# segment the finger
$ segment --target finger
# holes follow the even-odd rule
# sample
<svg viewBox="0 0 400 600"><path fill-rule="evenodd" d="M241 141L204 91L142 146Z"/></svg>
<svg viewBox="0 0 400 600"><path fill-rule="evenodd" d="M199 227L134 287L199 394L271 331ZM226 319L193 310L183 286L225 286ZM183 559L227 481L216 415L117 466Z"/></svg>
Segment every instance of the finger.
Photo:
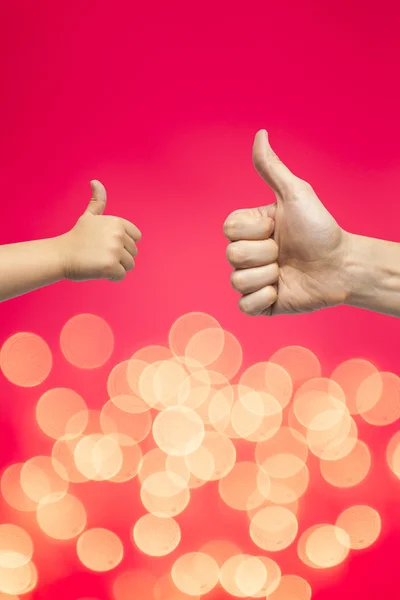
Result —
<svg viewBox="0 0 400 600"><path fill-rule="evenodd" d="M267 286L253 293L243 296L239 301L239 307L241 311L248 315L253 316L260 315L274 304L278 296L276 287L272 286Z"/></svg>
<svg viewBox="0 0 400 600"><path fill-rule="evenodd" d="M134 268L135 264L134 260L130 253L127 250L123 249L120 258L120 264L122 265L126 272L130 271Z"/></svg>
<svg viewBox="0 0 400 600"><path fill-rule="evenodd" d="M106 190L103 184L96 180L92 180L90 183L92 191L92 197L86 210L86 212L95 215L103 215L106 205L107 197Z"/></svg>
<svg viewBox="0 0 400 600"><path fill-rule="evenodd" d="M142 236L141 232L134 224L129 221L125 219L121 219L122 222L125 228L126 233L136 242L140 240Z"/></svg>
<svg viewBox="0 0 400 600"><path fill-rule="evenodd" d="M236 270L231 273L231 284L235 290L242 294L249 294L269 285L276 283L279 277L279 267L277 263L274 263L260 267Z"/></svg>
<svg viewBox="0 0 400 600"><path fill-rule="evenodd" d="M235 211L229 215L224 224L223 228L224 234L230 241L245 240L260 240L267 239L272 235L274 228L274 219L270 216L275 212L272 208L276 205L271 205L271 211L267 211L270 207L263 207L259 209L254 209L254 211L248 210Z"/></svg>
<svg viewBox="0 0 400 600"><path fill-rule="evenodd" d="M273 191L281 195L293 188L298 179L280 160L273 151L269 143L268 134L265 130L261 130L256 134L253 146L253 163L257 171L267 184L271 187Z"/></svg>
<svg viewBox="0 0 400 600"><path fill-rule="evenodd" d="M124 237L124 247L127 252L134 258L137 255L138 251L137 247L135 243L131 237L127 234L125 234Z"/></svg>
<svg viewBox="0 0 400 600"><path fill-rule="evenodd" d="M126 271L122 264L118 263L113 269L112 272L107 278L109 281L116 282L122 281L126 276Z"/></svg>
<svg viewBox="0 0 400 600"><path fill-rule="evenodd" d="M242 240L230 243L227 248L226 254L229 262L234 268L242 269L252 267L258 267L276 262L279 253L277 243L272 239L257 241L246 241Z"/></svg>

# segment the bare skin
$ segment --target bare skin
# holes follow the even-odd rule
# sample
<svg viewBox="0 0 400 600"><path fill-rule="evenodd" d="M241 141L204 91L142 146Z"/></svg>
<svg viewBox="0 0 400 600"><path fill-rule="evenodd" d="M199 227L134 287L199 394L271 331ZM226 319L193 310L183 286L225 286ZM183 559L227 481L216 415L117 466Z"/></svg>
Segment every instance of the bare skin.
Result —
<svg viewBox="0 0 400 600"><path fill-rule="evenodd" d="M106 190L99 181L91 181L92 197L86 210L71 230L65 234L54 238L0 246L0 302L19 296L64 279L79 281L102 279L121 282L134 267L134 259L137 253L136 242L140 240L141 234L136 226L124 219L103 214L106 206Z"/></svg>
<svg viewBox="0 0 400 600"><path fill-rule="evenodd" d="M293 174L278 158L271 148L266 131L262 130L256 134L253 149L253 161L257 171L274 192L276 199L274 203L260 208L239 210L230 214L224 225L224 233L230 241L227 250L227 257L234 270L231 277L233 287L242 294L238 307L245 313L251 315L273 315L304 313L342 304L347 304L400 317L400 244L353 235L343 230L322 204L310 185Z"/></svg>

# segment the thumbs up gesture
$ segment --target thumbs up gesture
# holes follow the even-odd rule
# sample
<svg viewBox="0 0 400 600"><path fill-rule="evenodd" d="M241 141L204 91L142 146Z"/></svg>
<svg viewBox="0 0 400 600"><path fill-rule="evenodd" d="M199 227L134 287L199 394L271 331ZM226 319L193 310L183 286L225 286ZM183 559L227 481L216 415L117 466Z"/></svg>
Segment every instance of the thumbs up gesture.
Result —
<svg viewBox="0 0 400 600"><path fill-rule="evenodd" d="M136 242L140 240L141 233L136 226L124 219L103 214L106 206L106 191L103 185L98 181L91 181L92 197L85 212L70 231L62 237L62 256L65 278L75 281L81 281L99 279L106 279L112 281L120 281L124 279L127 272L134 268L134 259L137 254Z"/></svg>
<svg viewBox="0 0 400 600"><path fill-rule="evenodd" d="M234 211L225 221L224 232L230 242L227 248L227 257L234 270L231 277L232 286L242 294L238 307L245 313L251 315L272 315L309 312L343 303L346 299L346 283L343 276L350 236L341 228L322 204L310 185L297 177L280 161L271 148L266 131L262 130L256 134L253 149L253 160L255 168L275 194L275 202L264 207Z"/></svg>

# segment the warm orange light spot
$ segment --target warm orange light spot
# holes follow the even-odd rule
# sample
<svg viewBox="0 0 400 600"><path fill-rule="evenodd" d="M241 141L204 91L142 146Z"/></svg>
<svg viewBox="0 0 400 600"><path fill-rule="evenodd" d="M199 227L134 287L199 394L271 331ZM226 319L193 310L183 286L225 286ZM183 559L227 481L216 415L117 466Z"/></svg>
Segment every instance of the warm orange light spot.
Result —
<svg viewBox="0 0 400 600"><path fill-rule="evenodd" d="M305 438L298 432L292 428L284 426L270 439L257 444L255 452L256 461L261 468L270 476L276 478L284 478L293 476L303 468L307 460L308 454L308 447Z"/></svg>
<svg viewBox="0 0 400 600"><path fill-rule="evenodd" d="M153 592L156 581L155 576L149 571L142 569L131 569L118 575L113 584L112 591L114 600L132 600L132 595L136 596L136 598L145 600L153 598Z"/></svg>
<svg viewBox="0 0 400 600"><path fill-rule="evenodd" d="M94 528L86 531L80 536L77 542L77 553L80 560L84 566L93 571L100 572L110 571L119 565L122 560L124 552L122 543L118 536L113 532L103 528Z"/></svg>
<svg viewBox="0 0 400 600"><path fill-rule="evenodd" d="M296 575L283 575L280 581L278 588L273 592L267 596L267 600L311 600L312 594L311 588L307 581L301 577Z"/></svg>
<svg viewBox="0 0 400 600"><path fill-rule="evenodd" d="M322 378L313 379L304 383L298 390L294 396L293 405L294 412L297 419L304 427L316 430L323 430L331 428L342 415L343 413L348 411L345 401L345 396L343 391L337 383L327 378Z"/></svg>
<svg viewBox="0 0 400 600"><path fill-rule="evenodd" d="M113 397L132 394L135 390L130 386L128 379L129 360L123 361L114 366L109 375L107 381L107 389L109 397ZM148 363L142 363L146 366Z"/></svg>
<svg viewBox="0 0 400 600"><path fill-rule="evenodd" d="M367 477L371 464L371 455L367 445L358 439L353 449L344 457L337 460L320 460L320 466L321 474L327 482L336 487L343 488L351 487L359 484Z"/></svg>
<svg viewBox="0 0 400 600"><path fill-rule="evenodd" d="M236 555L240 554L240 550L238 546L234 543L229 540L223 539L225 540L213 540L206 543L202 546L200 550L201 552L210 556L215 560L220 568L230 558Z"/></svg>
<svg viewBox="0 0 400 600"><path fill-rule="evenodd" d="M122 463L117 473L113 476L109 478L110 481L118 483L122 483L131 480L138 474L142 461L142 452L139 445L137 444L130 446L119 446L122 454Z"/></svg>
<svg viewBox="0 0 400 600"><path fill-rule="evenodd" d="M263 562L258 557L250 556L240 563L235 574L235 582L242 595L249 597L257 597L261 590L266 586L267 578L267 571Z"/></svg>
<svg viewBox="0 0 400 600"><path fill-rule="evenodd" d="M363 549L372 545L379 537L381 530L381 519L379 513L371 507L366 505L356 505L350 507L342 512L336 521L336 525L344 530L349 535L349 548L355 550Z"/></svg>
<svg viewBox="0 0 400 600"><path fill-rule="evenodd" d="M258 466L254 463L249 461L237 462L227 476L219 480L218 487L221 498L227 505L236 510L245 511L261 505L265 499L259 488L258 482L259 470Z"/></svg>
<svg viewBox="0 0 400 600"><path fill-rule="evenodd" d="M31 333L22 332L14 335L7 339L3 345L0 352L0 367L5 377L12 383L18 386L25 387L32 387L37 386L43 382L48 376L52 368L52 355L49 347L45 341L38 335Z"/></svg>
<svg viewBox="0 0 400 600"><path fill-rule="evenodd" d="M59 475L59 471L64 467L59 463L56 471L55 464L55 460L47 456L37 456L28 460L22 467L20 475L21 486L26 495L32 500L37 503L45 499L49 495L55 493L61 496L67 493L69 485L65 473L63 478Z"/></svg>
<svg viewBox="0 0 400 600"><path fill-rule="evenodd" d="M251 557L247 554L237 554L227 559L223 564L220 570L220 583L224 590L230 595L236 597L243 598L247 595L241 591L237 585L236 578L237 573L241 565Z"/></svg>
<svg viewBox="0 0 400 600"><path fill-rule="evenodd" d="M278 350L270 357L269 361L279 365L284 368L289 375L294 386L296 387L305 381L322 376L321 375L321 366L319 361L313 352L308 349L301 346L287 346Z"/></svg>
<svg viewBox="0 0 400 600"><path fill-rule="evenodd" d="M21 485L21 470L25 463L17 463L9 466L3 473L1 479L1 492L6 502L15 509L24 512L34 512L38 504L26 495Z"/></svg>
<svg viewBox="0 0 400 600"><path fill-rule="evenodd" d="M87 410L86 404L82 397L73 390L65 388L55 388L44 393L39 400L36 407L36 418L39 426L46 435L56 440L64 437L71 438L76 437L84 431L87 425L88 418L86 414ZM82 415L79 421L74 420L75 428L68 426L72 418L78 414Z"/></svg>
<svg viewBox="0 0 400 600"><path fill-rule="evenodd" d="M167 460L168 455L161 450L157 447L144 454L141 462L138 474L139 479L142 484L150 475L167 470L166 466Z"/></svg>
<svg viewBox="0 0 400 600"><path fill-rule="evenodd" d="M19 567L29 562L32 557L33 551L33 543L31 538L27 532L19 526L12 524L0 524L0 567L7 569L12 568Z"/></svg>
<svg viewBox="0 0 400 600"><path fill-rule="evenodd" d="M301 469L292 476L284 478L269 477L262 468L259 473L258 481L259 489L268 500L276 504L282 504L286 505L294 503L304 495L309 485L309 473L307 465L303 465Z"/></svg>
<svg viewBox="0 0 400 600"><path fill-rule="evenodd" d="M37 586L38 576L36 566L31 560L21 566L10 568L5 568L0 566L0 592L6 594L12 595L25 594L33 590Z"/></svg>
<svg viewBox="0 0 400 600"><path fill-rule="evenodd" d="M314 568L330 568L339 565L347 558L349 551L349 536L344 530L336 526L328 524L321 524L315 528L309 534L306 539L304 549L305 553Z"/></svg>
<svg viewBox="0 0 400 600"><path fill-rule="evenodd" d="M290 546L296 538L298 530L298 525L296 517L291 511L284 507L278 506L269 506L261 509L252 517L250 525L250 536L256 545L266 551L280 551Z"/></svg>
<svg viewBox="0 0 400 600"><path fill-rule="evenodd" d="M13 595L15 594L10 595L5 593L0 592L0 600L19 600L19 596Z"/></svg>
<svg viewBox="0 0 400 600"><path fill-rule="evenodd" d="M276 590L279 585L281 578L281 570L279 566L275 561L268 557L262 556L256 557L262 562L266 570L267 576L266 581L258 593L254 594L253 597L258 598L265 598L266 595L271 593Z"/></svg>
<svg viewBox="0 0 400 600"><path fill-rule="evenodd" d="M201 445L197 450L185 457L186 463L191 473L196 477L204 481L213 481L224 478L233 469L236 459L236 450L233 442L218 432L212 431L206 431Z"/></svg>
<svg viewBox="0 0 400 600"><path fill-rule="evenodd" d="M130 413L135 415L148 412L149 408L148 404L141 398L137 395L133 393L129 394L124 394L113 396L110 399L119 410L123 412Z"/></svg>
<svg viewBox="0 0 400 600"><path fill-rule="evenodd" d="M257 391L265 392L273 396L280 404L282 409L286 407L291 399L293 388L292 382L290 376L286 370L281 366L272 362L259 362L251 366L244 371L240 378L239 383Z"/></svg>
<svg viewBox="0 0 400 600"><path fill-rule="evenodd" d="M331 375L331 379L337 382L344 391L346 398L346 403L349 410L350 414L358 414L359 410L357 406L357 396L361 384L370 376L378 373L378 371L374 365L368 361L363 359L350 359L337 366Z"/></svg>
<svg viewBox="0 0 400 600"><path fill-rule="evenodd" d="M111 329L104 319L98 316L91 314L79 314L67 321L62 330L60 336L60 346L66 360L75 366L84 369L90 369L97 368L105 364L112 354L114 346L114 337Z"/></svg>
<svg viewBox="0 0 400 600"><path fill-rule="evenodd" d="M230 380L239 372L243 359L243 352L240 344L237 338L231 333L227 331L224 331L224 346L222 352L216 361L207 366L209 369L218 373Z"/></svg>
<svg viewBox="0 0 400 600"><path fill-rule="evenodd" d="M149 410L137 413L131 412L127 412L118 407L112 400L108 400L104 405L101 411L100 420L102 431L106 434L118 434L119 444L122 446L128 446L133 445L145 439L150 432L152 424L152 417Z"/></svg>
<svg viewBox="0 0 400 600"><path fill-rule="evenodd" d="M382 426L392 424L400 418L400 379L397 375L387 372L372 374L363 381L360 386L357 395L357 406L361 416L365 421L373 425Z"/></svg>
<svg viewBox="0 0 400 600"><path fill-rule="evenodd" d="M177 588L181 591L189 595L203 595L208 593L217 585L219 578L219 567L215 560L203 553L197 552L194 552L185 554L177 559L174 564L171 572L172 578Z"/></svg>
<svg viewBox="0 0 400 600"><path fill-rule="evenodd" d="M89 479L79 471L75 462L75 451L78 444L83 438L79 437L71 440L61 439L56 442L53 446L51 455L54 469L58 474L61 477L72 483L81 483L86 481Z"/></svg>
<svg viewBox="0 0 400 600"><path fill-rule="evenodd" d="M238 400L234 403L231 413L231 423L233 428L239 437L254 442L259 442L270 438L275 435L278 431L282 421L282 413L281 406L275 398L267 393L254 391L239 385L240 390Z"/></svg>
<svg viewBox="0 0 400 600"><path fill-rule="evenodd" d="M153 514L146 514L137 521L133 529L133 539L138 548L144 553L150 556L158 557L167 555L177 548L181 538L181 531L177 522L172 518L164 518L158 517Z"/></svg>
<svg viewBox="0 0 400 600"><path fill-rule="evenodd" d="M203 410L199 411L203 418L203 422L207 424L211 424L216 430L226 436L238 438L239 437L231 425L231 413L232 407L237 396L237 386L225 385L222 387L211 391L207 409L207 415L204 415ZM199 408L203 409L203 405Z"/></svg>
<svg viewBox="0 0 400 600"><path fill-rule="evenodd" d="M211 388L215 373L203 368L199 364L199 368L188 374L179 391L178 400L177 404L184 405L189 408L196 410L204 422L206 422L203 417L208 417L208 410L209 400L212 392ZM226 384L229 382L225 379Z"/></svg>
<svg viewBox="0 0 400 600"><path fill-rule="evenodd" d="M208 367L217 361L223 352L225 344L225 331L219 326L215 327L203 329L194 334L188 342L185 349L185 357L195 360L204 367Z"/></svg>
<svg viewBox="0 0 400 600"><path fill-rule="evenodd" d="M186 482L176 474L165 471L161 471L153 474L146 478L143 482L141 490L141 499L143 504L148 511L159 517L171 517L175 516L183 511L189 503L190 495Z"/></svg>
<svg viewBox="0 0 400 600"><path fill-rule="evenodd" d="M389 466L393 473L400 479L400 430L394 434L388 444L386 452L386 458Z"/></svg>
<svg viewBox="0 0 400 600"><path fill-rule="evenodd" d="M112 479L118 474L122 467L123 463L123 456L121 448L119 444L119 437L117 436L98 434L91 434L80 439L75 448L74 453L75 465L79 472L87 479L97 481L103 481Z"/></svg>
<svg viewBox="0 0 400 600"><path fill-rule="evenodd" d="M37 509L37 520L40 527L49 537L61 540L71 539L78 536L82 532L86 525L86 511L81 501L77 498L69 494L65 495L60 498L58 494L53 494L47 497L45 502L40 503Z"/></svg>
<svg viewBox="0 0 400 600"><path fill-rule="evenodd" d="M307 431L306 437L309 448L313 454L321 459L328 460L337 460L346 456L352 451L357 442L358 436L357 424L347 411L340 420L335 415L333 418L334 424L332 428L321 430L309 428ZM331 412L328 411L323 416L327 423Z"/></svg>
<svg viewBox="0 0 400 600"><path fill-rule="evenodd" d="M165 410L159 413L154 420L153 429L153 436L156 443L165 453L177 456L183 456L195 451L200 447L204 437L204 425L198 414L194 411L184 406L177 406Z"/></svg>
<svg viewBox="0 0 400 600"><path fill-rule="evenodd" d="M187 347L191 340L198 332L209 329L221 328L217 320L211 316L207 314L199 312L192 312L183 315L176 320L172 326L169 333L169 345L174 354L178 356L185 356Z"/></svg>

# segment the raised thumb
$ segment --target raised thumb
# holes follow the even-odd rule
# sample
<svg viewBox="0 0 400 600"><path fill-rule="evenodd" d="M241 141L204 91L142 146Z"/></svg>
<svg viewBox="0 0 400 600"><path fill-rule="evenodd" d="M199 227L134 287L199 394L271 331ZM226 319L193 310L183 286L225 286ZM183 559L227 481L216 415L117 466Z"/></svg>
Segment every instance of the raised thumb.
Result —
<svg viewBox="0 0 400 600"><path fill-rule="evenodd" d="M273 191L283 196L288 191L293 188L293 185L298 179L279 159L272 149L269 142L268 133L264 130L259 130L255 137L253 147L253 163L257 171L267 184L271 187Z"/></svg>
<svg viewBox="0 0 400 600"><path fill-rule="evenodd" d="M95 215L102 215L105 209L107 198L106 190L103 184L96 180L92 180L90 183L92 191L92 197L86 210L86 212Z"/></svg>

